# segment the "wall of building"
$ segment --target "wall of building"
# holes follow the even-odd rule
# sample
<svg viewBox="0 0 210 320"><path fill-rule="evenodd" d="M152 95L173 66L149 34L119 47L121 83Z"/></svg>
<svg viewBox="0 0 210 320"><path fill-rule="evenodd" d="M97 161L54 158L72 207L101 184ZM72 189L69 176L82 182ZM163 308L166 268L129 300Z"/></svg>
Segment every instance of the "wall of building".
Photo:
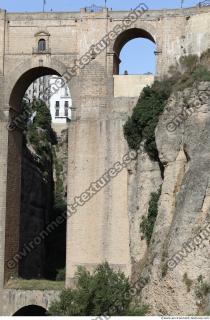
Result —
<svg viewBox="0 0 210 320"><path fill-rule="evenodd" d="M26 92L25 97L31 101L35 98L35 99L39 99L44 100L49 107L52 119L52 124L66 124L71 118L71 113L72 101L69 88L65 83L64 85L62 78L55 75L53 76L47 76L41 77L35 80L29 87ZM46 96L46 91L48 93Z"/></svg>
<svg viewBox="0 0 210 320"><path fill-rule="evenodd" d="M122 97L139 97L139 96L142 91L144 87L151 85L154 81L154 75L115 75L114 78L114 96L115 98Z"/></svg>

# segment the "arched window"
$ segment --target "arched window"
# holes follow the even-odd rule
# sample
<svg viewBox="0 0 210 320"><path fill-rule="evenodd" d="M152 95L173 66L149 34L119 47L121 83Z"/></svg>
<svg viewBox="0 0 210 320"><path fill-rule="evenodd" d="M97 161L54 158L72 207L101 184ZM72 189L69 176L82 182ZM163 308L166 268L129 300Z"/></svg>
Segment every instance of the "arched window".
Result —
<svg viewBox="0 0 210 320"><path fill-rule="evenodd" d="M38 43L38 51L41 52L46 51L46 40L42 39L40 39Z"/></svg>

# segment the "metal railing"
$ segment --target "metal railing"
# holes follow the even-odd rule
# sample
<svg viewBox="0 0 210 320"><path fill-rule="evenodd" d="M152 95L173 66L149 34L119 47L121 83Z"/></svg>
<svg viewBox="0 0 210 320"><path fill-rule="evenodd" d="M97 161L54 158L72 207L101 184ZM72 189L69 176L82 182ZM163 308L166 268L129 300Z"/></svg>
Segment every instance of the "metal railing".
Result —
<svg viewBox="0 0 210 320"><path fill-rule="evenodd" d="M197 6L200 7L210 6L210 1L208 0L203 1L199 2Z"/></svg>
<svg viewBox="0 0 210 320"><path fill-rule="evenodd" d="M86 7L85 10L86 12L95 13L102 12L103 11L103 7L99 6L97 6L94 4L93 3L90 7Z"/></svg>

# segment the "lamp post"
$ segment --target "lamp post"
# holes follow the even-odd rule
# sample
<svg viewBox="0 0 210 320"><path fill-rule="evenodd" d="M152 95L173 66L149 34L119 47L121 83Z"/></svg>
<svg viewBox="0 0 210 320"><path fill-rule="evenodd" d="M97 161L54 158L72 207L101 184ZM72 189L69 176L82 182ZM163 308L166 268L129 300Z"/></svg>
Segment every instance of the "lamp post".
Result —
<svg viewBox="0 0 210 320"><path fill-rule="evenodd" d="M45 10L46 0L43 0L43 13Z"/></svg>

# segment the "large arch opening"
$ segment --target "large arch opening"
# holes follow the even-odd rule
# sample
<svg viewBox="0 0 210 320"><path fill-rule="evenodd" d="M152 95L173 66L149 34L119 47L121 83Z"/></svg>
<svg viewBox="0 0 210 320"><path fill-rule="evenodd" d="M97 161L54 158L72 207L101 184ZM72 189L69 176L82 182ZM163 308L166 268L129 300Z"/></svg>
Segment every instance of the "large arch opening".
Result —
<svg viewBox="0 0 210 320"><path fill-rule="evenodd" d="M113 50L114 54L113 66L115 97L126 96L138 96L143 88L144 87L153 83L156 67L156 52L157 54L156 43L154 37L147 31L142 29L136 28L132 28L121 33L116 40L114 44Z"/></svg>
<svg viewBox="0 0 210 320"><path fill-rule="evenodd" d="M7 193L6 214L5 257L5 281L13 289L11 281L15 279L38 280L42 279L53 280L64 280L65 276L66 248L66 203L67 189L65 180L67 172L68 142L67 127L71 117L71 98L70 91L59 73L54 69L43 67L37 67L27 71L18 79L12 90L9 101L10 109L10 122L8 126L9 133L8 146ZM57 109L59 101L60 109ZM64 219L58 219L61 215Z"/></svg>
<svg viewBox="0 0 210 320"><path fill-rule="evenodd" d="M34 305L30 305L23 307L13 314L13 316L46 316L47 314L47 310L44 308L40 306Z"/></svg>
<svg viewBox="0 0 210 320"><path fill-rule="evenodd" d="M119 68L119 74L124 75L148 75L155 74L156 64L156 58L154 53L156 49L156 45L151 41L147 39L140 38L136 38L126 43L122 49L120 53L120 60L121 62Z"/></svg>

